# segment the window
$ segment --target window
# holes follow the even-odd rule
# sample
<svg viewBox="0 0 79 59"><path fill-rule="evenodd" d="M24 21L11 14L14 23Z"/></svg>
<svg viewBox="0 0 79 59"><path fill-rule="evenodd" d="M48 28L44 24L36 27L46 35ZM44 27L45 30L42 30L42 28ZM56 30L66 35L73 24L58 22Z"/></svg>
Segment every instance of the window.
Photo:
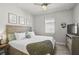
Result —
<svg viewBox="0 0 79 59"><path fill-rule="evenodd" d="M49 19L51 20L45 20L45 32L48 33L53 33L54 35L55 31L55 20L53 19Z"/></svg>
<svg viewBox="0 0 79 59"><path fill-rule="evenodd" d="M75 35L77 32L77 25L75 25Z"/></svg>

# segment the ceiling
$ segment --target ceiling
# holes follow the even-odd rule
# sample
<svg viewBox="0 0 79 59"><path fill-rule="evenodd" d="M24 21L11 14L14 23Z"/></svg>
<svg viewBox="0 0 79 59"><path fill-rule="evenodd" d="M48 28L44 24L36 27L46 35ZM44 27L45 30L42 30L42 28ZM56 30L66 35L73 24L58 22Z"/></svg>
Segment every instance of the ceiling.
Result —
<svg viewBox="0 0 79 59"><path fill-rule="evenodd" d="M48 7L46 11L43 10L41 6L37 5L36 5L33 3L6 3L8 4L4 3L2 4L0 4L1 5L6 5L4 6L9 5L10 6L11 5L15 5L15 6L20 8L25 11L31 13L33 15L41 14L54 12L62 10L69 9L73 8L75 5L75 3L51 3L46 7Z"/></svg>
<svg viewBox="0 0 79 59"><path fill-rule="evenodd" d="M20 4L16 4L16 5L24 10L29 12L33 14L34 15L40 14L49 13L62 10L66 9L70 9L74 7L75 3L52 3L48 5L48 7L47 11L45 11L40 7L42 6L36 5L33 3L18 3Z"/></svg>

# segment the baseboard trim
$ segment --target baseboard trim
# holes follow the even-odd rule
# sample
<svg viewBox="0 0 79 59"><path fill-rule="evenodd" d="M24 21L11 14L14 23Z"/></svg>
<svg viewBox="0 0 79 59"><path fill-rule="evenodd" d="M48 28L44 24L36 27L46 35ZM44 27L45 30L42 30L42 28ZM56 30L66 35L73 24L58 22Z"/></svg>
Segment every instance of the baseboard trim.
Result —
<svg viewBox="0 0 79 59"><path fill-rule="evenodd" d="M61 45L65 45L65 43L60 42L56 42L56 44Z"/></svg>

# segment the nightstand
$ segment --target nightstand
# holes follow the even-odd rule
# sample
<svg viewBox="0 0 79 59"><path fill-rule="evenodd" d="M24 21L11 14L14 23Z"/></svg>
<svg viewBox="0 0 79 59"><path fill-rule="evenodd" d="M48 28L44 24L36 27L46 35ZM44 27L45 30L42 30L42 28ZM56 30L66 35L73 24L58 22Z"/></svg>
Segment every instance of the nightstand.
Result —
<svg viewBox="0 0 79 59"><path fill-rule="evenodd" d="M1 44L0 47L0 54L6 54L7 56L8 52L8 44Z"/></svg>

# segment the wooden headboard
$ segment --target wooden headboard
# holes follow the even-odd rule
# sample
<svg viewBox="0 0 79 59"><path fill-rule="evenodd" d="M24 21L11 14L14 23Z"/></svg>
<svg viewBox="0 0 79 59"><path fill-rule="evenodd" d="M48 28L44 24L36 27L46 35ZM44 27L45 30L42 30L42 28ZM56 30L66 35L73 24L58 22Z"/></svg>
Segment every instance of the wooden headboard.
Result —
<svg viewBox="0 0 79 59"><path fill-rule="evenodd" d="M6 32L9 33L20 32L24 32L30 27L24 26L20 26L10 25L6 25Z"/></svg>
<svg viewBox="0 0 79 59"><path fill-rule="evenodd" d="M29 27L27 26L23 26L11 25L6 25L6 37L8 42L8 34L18 32L25 32L29 30Z"/></svg>

